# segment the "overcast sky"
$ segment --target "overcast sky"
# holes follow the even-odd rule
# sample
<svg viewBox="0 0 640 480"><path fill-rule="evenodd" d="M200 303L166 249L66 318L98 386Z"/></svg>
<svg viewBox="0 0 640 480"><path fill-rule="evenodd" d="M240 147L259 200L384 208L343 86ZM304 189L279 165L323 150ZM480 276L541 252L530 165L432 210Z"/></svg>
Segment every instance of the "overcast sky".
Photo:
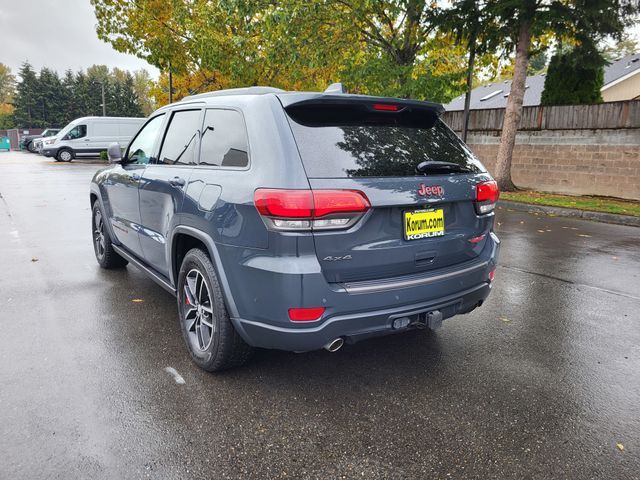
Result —
<svg viewBox="0 0 640 480"><path fill-rule="evenodd" d="M57 70L61 75L69 68L75 71L86 68L94 64L99 64L131 70L146 68L155 79L159 75L156 69L137 57L116 52L110 45L99 40L95 32L96 20L89 0L0 0L0 63L7 64L15 74L26 59L38 70L44 66ZM631 30L636 37L640 36L640 24Z"/></svg>
<svg viewBox="0 0 640 480"><path fill-rule="evenodd" d="M95 31L96 20L89 0L0 0L0 62L9 66L15 74L26 59L38 70L44 66L57 70L61 75L69 68L75 71L86 68L94 64L103 64L128 70L147 69L153 77L157 77L158 71L143 60L134 56L117 52L110 45L99 40Z"/></svg>

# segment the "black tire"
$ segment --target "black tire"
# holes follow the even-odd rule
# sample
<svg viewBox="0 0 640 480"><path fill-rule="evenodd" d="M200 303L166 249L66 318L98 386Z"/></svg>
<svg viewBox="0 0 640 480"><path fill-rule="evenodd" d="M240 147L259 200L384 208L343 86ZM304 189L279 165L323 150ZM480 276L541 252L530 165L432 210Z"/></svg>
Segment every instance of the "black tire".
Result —
<svg viewBox="0 0 640 480"><path fill-rule="evenodd" d="M113 248L108 229L106 228L105 221L106 218L100 207L99 202L95 201L92 208L92 235L94 250L97 262L102 268L109 269L124 268L129 262L119 255Z"/></svg>
<svg viewBox="0 0 640 480"><path fill-rule="evenodd" d="M59 161L67 162L71 162L73 160L74 156L73 151L67 148L63 148L58 151L56 155L56 159Z"/></svg>
<svg viewBox="0 0 640 480"><path fill-rule="evenodd" d="M26 145L28 151L32 153L36 153L36 151L35 146L33 141L30 142Z"/></svg>
<svg viewBox="0 0 640 480"><path fill-rule="evenodd" d="M225 370L245 364L251 356L253 348L244 342L233 326L227 311L215 269L207 253L195 247L185 255L179 273L177 295L180 324L182 333L193 360L200 368L210 372Z"/></svg>

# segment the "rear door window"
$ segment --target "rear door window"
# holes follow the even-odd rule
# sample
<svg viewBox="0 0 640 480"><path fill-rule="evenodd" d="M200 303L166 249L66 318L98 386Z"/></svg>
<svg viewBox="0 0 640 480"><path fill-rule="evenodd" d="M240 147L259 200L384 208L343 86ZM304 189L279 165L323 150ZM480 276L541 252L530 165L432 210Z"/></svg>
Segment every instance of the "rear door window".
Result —
<svg viewBox="0 0 640 480"><path fill-rule="evenodd" d="M317 106L296 108L295 105L287 109L290 123L308 178L370 177L393 177L422 176L432 174L448 174L477 173L486 171L466 145L432 112L373 112L361 105L347 106ZM415 170L422 161L434 166L422 172ZM445 161L451 165L436 165Z"/></svg>
<svg viewBox="0 0 640 480"><path fill-rule="evenodd" d="M159 159L159 163L171 165L177 164L182 165L191 165L195 163L195 150L199 135L199 130L201 110L185 110L175 111L172 116L161 148Z"/></svg>
<svg viewBox="0 0 640 480"><path fill-rule="evenodd" d="M238 111L225 109L209 109L206 111L201 142L200 165L206 165L241 168L249 165L247 133L242 115Z"/></svg>

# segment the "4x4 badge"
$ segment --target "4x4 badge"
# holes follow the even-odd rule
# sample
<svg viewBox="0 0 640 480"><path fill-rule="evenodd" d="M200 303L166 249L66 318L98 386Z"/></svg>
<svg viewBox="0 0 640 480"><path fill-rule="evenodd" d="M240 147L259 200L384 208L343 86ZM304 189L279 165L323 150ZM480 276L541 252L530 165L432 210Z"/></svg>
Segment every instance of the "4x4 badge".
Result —
<svg viewBox="0 0 640 480"><path fill-rule="evenodd" d="M444 196L444 188L438 185L432 186L426 186L422 183L420 183L420 187L417 191L418 195L423 196L437 196L441 197Z"/></svg>

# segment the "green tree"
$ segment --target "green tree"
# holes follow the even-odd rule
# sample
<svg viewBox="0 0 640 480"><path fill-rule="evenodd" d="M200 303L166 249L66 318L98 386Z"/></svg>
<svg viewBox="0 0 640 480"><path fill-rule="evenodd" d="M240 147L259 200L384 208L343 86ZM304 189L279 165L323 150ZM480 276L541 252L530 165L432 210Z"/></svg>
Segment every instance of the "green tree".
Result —
<svg viewBox="0 0 640 480"><path fill-rule="evenodd" d="M39 85L37 76L31 65L26 61L21 67L18 74L20 80L16 87L16 94L14 100L14 122L18 128L29 128L40 127L42 124L41 110L37 109L37 101L39 94Z"/></svg>
<svg viewBox="0 0 640 480"><path fill-rule="evenodd" d="M574 39L579 42L590 40L595 43L607 36L620 36L626 25L634 21L638 11L637 0L488 0L488 7L499 25L498 35L507 51L515 50L514 73L506 108L500 144L494 174L501 189L507 191L515 189L511 176L511 164L516 135L521 116L527 71L532 45L532 38L553 32L559 39Z"/></svg>
<svg viewBox="0 0 640 480"><path fill-rule="evenodd" d="M12 102L13 98L15 94L16 80L9 67L1 63L0 64L0 104L4 104Z"/></svg>
<svg viewBox="0 0 640 480"><path fill-rule="evenodd" d="M552 57L549 65L541 98L541 105L557 105L590 104L603 102L601 89L604 83L604 66L606 62L595 46L590 42L586 41L565 52L559 52Z"/></svg>
<svg viewBox="0 0 640 480"><path fill-rule="evenodd" d="M165 72L172 68L178 96L218 88L265 84L288 89L323 89L333 81L342 80L357 92L440 100L446 101L458 94L464 83L464 49L457 45L452 37L438 34L434 20L438 11L435 5L424 0L307 0L258 1L238 0L177 0L169 3L159 0L139 0L135 2L108 0L92 0L97 20L97 31L100 38L110 43L118 50L138 55ZM156 89L159 102L165 102L166 85Z"/></svg>
<svg viewBox="0 0 640 480"><path fill-rule="evenodd" d="M10 68L0 62L0 129L14 128L14 120L13 116L14 108L12 104L15 93L16 80Z"/></svg>
<svg viewBox="0 0 640 480"><path fill-rule="evenodd" d="M142 113L145 117L150 115L156 108L155 103L151 94L151 90L153 82L147 70L140 69L133 72L133 88L137 101L140 106Z"/></svg>
<svg viewBox="0 0 640 480"><path fill-rule="evenodd" d="M38 112L41 122L42 127L60 126L64 119L62 115L64 104L62 96L62 83L57 73L45 67L41 69L38 78L38 88L35 97L35 107Z"/></svg>

